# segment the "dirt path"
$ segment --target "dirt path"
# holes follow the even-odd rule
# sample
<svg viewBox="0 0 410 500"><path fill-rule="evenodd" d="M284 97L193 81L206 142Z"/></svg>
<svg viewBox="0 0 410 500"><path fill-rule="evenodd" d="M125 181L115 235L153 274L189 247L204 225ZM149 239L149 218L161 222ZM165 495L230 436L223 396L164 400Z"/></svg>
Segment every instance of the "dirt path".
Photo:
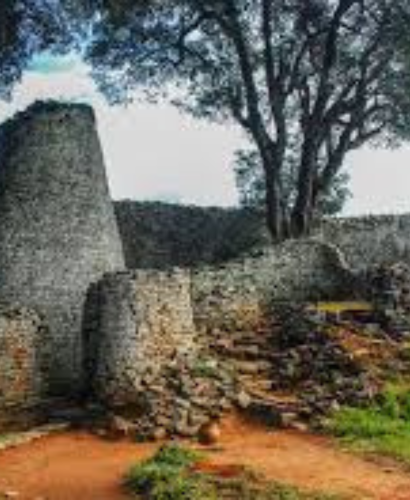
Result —
<svg viewBox="0 0 410 500"><path fill-rule="evenodd" d="M324 438L290 432L267 433L265 429L231 421L225 424L220 449L210 453L210 462L217 464L240 464L250 465L263 472L270 478L308 488L353 493L360 499L370 498L378 500L410 500L410 476L390 467L383 467L365 461L336 449ZM27 445L0 453L0 491L18 491L18 500L129 500L120 488L121 477L129 466L154 452L156 446L119 442L110 442L79 432L73 432L48 437Z"/></svg>

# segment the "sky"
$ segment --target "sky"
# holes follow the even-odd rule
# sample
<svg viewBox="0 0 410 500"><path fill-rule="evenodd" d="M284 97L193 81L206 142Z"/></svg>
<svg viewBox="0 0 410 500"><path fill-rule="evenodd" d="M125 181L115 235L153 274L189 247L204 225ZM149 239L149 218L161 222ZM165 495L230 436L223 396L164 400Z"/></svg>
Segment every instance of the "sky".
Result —
<svg viewBox="0 0 410 500"><path fill-rule="evenodd" d="M37 99L60 99L65 101L86 102L92 105L95 109L100 137L104 153L111 192L114 199L158 200L188 204L230 206L239 203L233 170L234 152L243 144L239 130L194 119L182 114L169 104L156 105L136 102L127 106L109 106L99 93L89 75L88 67L74 56L55 58L45 55L36 58L15 90L11 103L0 101L0 122L26 107ZM347 158L346 169L351 178L350 189L353 195L344 209L344 215L356 215L360 214L410 212L410 145L393 151L367 148L354 152Z"/></svg>

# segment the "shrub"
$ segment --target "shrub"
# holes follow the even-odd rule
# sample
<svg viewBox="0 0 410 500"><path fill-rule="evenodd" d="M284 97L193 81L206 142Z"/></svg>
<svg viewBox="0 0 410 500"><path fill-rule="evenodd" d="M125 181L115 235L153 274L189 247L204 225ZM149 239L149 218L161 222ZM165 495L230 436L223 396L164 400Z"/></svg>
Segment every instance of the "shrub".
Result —
<svg viewBox="0 0 410 500"><path fill-rule="evenodd" d="M205 477L198 474L192 473L190 469L201 459L201 455L193 451L174 445L168 445L161 448L154 457L131 468L126 477L125 484L129 490L145 499L156 500L216 500L216 498L213 486L207 481Z"/></svg>
<svg viewBox="0 0 410 500"><path fill-rule="evenodd" d="M343 408L335 413L329 421L327 426L330 431L350 446L358 450L390 456L410 464L410 390L406 386L400 385L389 385L372 405L364 408Z"/></svg>
<svg viewBox="0 0 410 500"><path fill-rule="evenodd" d="M294 487L267 482L252 472L245 469L235 478L213 477L194 471L194 466L202 459L201 455L193 451L173 445L168 445L161 448L154 457L131 468L127 475L125 483L129 490L144 500L343 500L340 496L321 493L305 493Z"/></svg>

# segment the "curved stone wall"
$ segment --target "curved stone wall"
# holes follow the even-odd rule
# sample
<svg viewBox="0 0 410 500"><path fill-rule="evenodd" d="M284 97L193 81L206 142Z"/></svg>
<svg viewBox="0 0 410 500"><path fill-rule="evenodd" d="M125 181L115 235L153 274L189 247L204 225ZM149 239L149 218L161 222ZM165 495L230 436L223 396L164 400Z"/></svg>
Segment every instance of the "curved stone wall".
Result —
<svg viewBox="0 0 410 500"><path fill-rule="evenodd" d="M98 280L104 273L124 267L122 248L108 191L104 164L92 109L86 106L51 103L38 103L3 125L0 132L0 301L24 305L36 309L45 316L50 328L50 357L47 375L51 393L59 395L79 394L83 380L81 335L83 308L86 292L90 284Z"/></svg>
<svg viewBox="0 0 410 500"><path fill-rule="evenodd" d="M106 275L99 285L94 304L97 322L88 339L89 366L90 374L93 380L93 390L96 396L109 406L137 405L144 390L144 383L155 380L156 375L180 355L195 352L196 345L190 293L190 277L188 272L176 269L168 272L151 271L140 271L119 273Z"/></svg>

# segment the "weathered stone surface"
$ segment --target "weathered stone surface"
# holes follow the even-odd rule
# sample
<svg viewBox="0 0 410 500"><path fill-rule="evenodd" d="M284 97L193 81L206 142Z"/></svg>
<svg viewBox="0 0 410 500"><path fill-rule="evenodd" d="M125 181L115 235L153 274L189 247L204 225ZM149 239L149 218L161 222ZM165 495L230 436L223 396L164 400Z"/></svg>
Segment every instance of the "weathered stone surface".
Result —
<svg viewBox="0 0 410 500"><path fill-rule="evenodd" d="M156 202L142 202L125 200L113 202L124 247L127 268L152 268L167 269L174 266L191 267L206 263L215 263L229 260L249 250L259 243L268 242L260 215L248 210L240 210L233 208L186 206Z"/></svg>
<svg viewBox="0 0 410 500"><path fill-rule="evenodd" d="M334 299L352 295L355 287L355 276L343 265L338 254L328 246L319 242L306 240L307 241L291 241L272 249L257 257L250 257L235 261L219 267L204 267L194 271L192 279L192 295L195 323L199 330L214 336L215 331L230 332L249 330L250 335L261 328L269 328L269 311L273 301L301 301L321 299Z"/></svg>
<svg viewBox="0 0 410 500"><path fill-rule="evenodd" d="M90 333L89 343L91 359L88 364L93 375L94 387L98 397L111 406L133 405L139 401L143 380L147 377L153 382L160 370L178 356L195 350L196 331L193 321L190 294L190 280L188 272L175 270L170 272L148 271L125 272L106 276L99 285L97 307L98 325L95 331Z"/></svg>
<svg viewBox="0 0 410 500"><path fill-rule="evenodd" d="M332 332L333 324L314 320L306 315L303 309L290 304L277 309L276 313L280 318L280 327L272 341L272 349L274 353L272 360L272 388L278 390L290 390L299 396L309 410L306 416L313 415L317 416L335 409L340 405L356 405L370 400L380 387L374 370L370 370L355 357Z"/></svg>
<svg viewBox="0 0 410 500"><path fill-rule="evenodd" d="M262 248L270 246L270 241L263 216L246 210L236 209L209 208L160 203L147 203L123 200L115 203L115 208L124 245L127 263L129 268L148 267L166 268L174 265L185 266L197 266L205 263L212 264L224 262L253 250L258 251ZM390 264L400 261L410 262L410 214L327 219L316 225L312 232L314 238L337 247L350 267L356 270L362 270L371 265Z"/></svg>
<svg viewBox="0 0 410 500"><path fill-rule="evenodd" d="M92 109L86 106L49 103L41 103L35 105L2 126L0 136L0 301L19 304L36 309L45 315L50 328L50 347L53 355L49 358L48 377L51 391L58 395L80 392L83 380L81 330L85 294L90 284L100 278L103 273L123 268L124 264L121 245L111 202L109 196L102 154L98 138Z"/></svg>
<svg viewBox="0 0 410 500"><path fill-rule="evenodd" d="M35 312L27 309L23 309L0 307L0 423L6 425L11 424L22 415L34 413L42 401L46 389L42 369L40 355L42 344L47 337L47 331L43 322Z"/></svg>
<svg viewBox="0 0 410 500"><path fill-rule="evenodd" d="M326 221L316 231L316 236L322 240L331 243L342 252L347 263L353 270L364 270L371 266L386 264L390 265L400 261L410 264L410 213L401 215L388 215L340 218Z"/></svg>

